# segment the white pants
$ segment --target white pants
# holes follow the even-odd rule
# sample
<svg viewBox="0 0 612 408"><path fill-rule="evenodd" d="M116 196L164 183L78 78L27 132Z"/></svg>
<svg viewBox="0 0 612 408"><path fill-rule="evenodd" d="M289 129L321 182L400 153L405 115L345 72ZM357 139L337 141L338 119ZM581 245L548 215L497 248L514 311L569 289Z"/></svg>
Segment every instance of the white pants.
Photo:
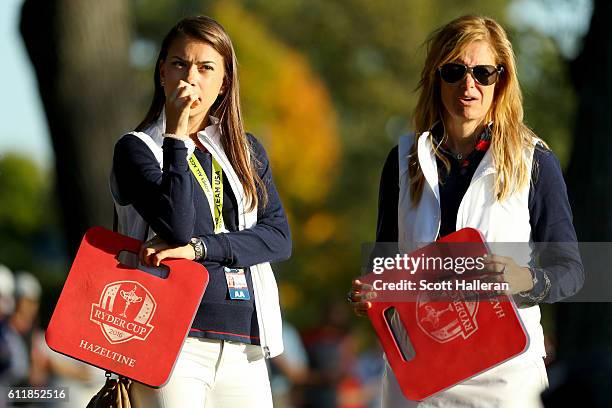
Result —
<svg viewBox="0 0 612 408"><path fill-rule="evenodd" d="M542 407L540 395L548 386L548 379L542 357L526 354L512 359L494 368L439 393L421 402L410 401L404 397L390 366L386 363L383 378L382 406L386 408L447 408L531 408Z"/></svg>
<svg viewBox="0 0 612 408"><path fill-rule="evenodd" d="M184 343L168 383L157 390L138 383L132 383L131 400L135 408L184 408L188 407L207 408L241 407L245 406L267 408L272 407L272 400L266 363L261 347L234 342L194 338L189 337Z"/></svg>

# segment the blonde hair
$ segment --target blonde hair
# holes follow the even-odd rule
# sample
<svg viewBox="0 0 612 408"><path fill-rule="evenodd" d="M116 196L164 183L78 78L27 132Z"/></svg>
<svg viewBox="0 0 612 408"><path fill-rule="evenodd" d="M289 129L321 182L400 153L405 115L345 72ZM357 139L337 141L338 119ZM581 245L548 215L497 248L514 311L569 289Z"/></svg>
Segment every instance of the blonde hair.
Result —
<svg viewBox="0 0 612 408"><path fill-rule="evenodd" d="M433 32L427 41L427 55L418 88L419 95L414 117L416 135L420 134L431 129L434 124L442 119L443 106L440 91L440 78L437 69L446 63L455 61L470 44L479 41L488 43L496 61L496 65L502 65L504 70L496 82L494 98L492 105L485 119L492 122L491 133L491 150L496 173L494 194L500 202L525 186L530 181L530 172L524 152L526 147L532 146L534 134L523 122L522 94L519 86L513 49L504 29L491 18L475 16L464 16L454 20ZM416 137L409 156L409 169L412 202L415 206L420 200L424 186L424 176L417 157L417 139ZM434 153L447 164L448 162L436 148Z"/></svg>

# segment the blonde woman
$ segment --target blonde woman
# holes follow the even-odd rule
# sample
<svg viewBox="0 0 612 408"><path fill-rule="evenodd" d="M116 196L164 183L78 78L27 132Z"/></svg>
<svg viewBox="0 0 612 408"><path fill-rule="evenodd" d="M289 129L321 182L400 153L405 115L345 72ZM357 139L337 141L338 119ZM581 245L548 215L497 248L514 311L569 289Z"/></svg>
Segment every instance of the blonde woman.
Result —
<svg viewBox="0 0 612 408"><path fill-rule="evenodd" d="M419 86L419 97L415 115L415 134L401 138L398 146L392 150L384 166L380 188L377 242L398 242L399 250L407 253L417 248L417 243L426 243L464 227L473 227L481 231L488 242L565 242L576 243L576 238L565 186L558 161L546 146L523 122L522 96L517 77L514 52L503 28L491 18L464 16L449 23L432 34L428 42L428 51ZM519 300L519 312L530 338L529 349L521 355L419 403L405 400L388 364L383 381L383 405L389 407L540 407L540 394L548 385L543 359L545 352L538 303L558 301L578 291L583 284L583 268L577 251L569 250L559 256L547 255L539 267L532 267L528 259L514 259L509 256L494 255L487 261L486 271L493 279L509 283L509 292ZM358 315L363 315L370 306L370 287L355 279L349 296Z"/></svg>
<svg viewBox="0 0 612 408"><path fill-rule="evenodd" d="M268 263L288 258L291 251L290 231L284 210L273 182L269 161L263 146L244 130L240 106L237 59L230 38L220 24L206 16L184 18L172 28L163 40L155 68L153 101L147 114L135 131L122 137L116 144L111 182L121 232L139 239L149 239L141 249L141 263L157 266L166 258L183 258L202 263L210 273L208 286L168 383L158 390L136 383L132 387L132 397L136 407L272 407L272 400L265 359L283 352L281 320L276 281Z"/></svg>

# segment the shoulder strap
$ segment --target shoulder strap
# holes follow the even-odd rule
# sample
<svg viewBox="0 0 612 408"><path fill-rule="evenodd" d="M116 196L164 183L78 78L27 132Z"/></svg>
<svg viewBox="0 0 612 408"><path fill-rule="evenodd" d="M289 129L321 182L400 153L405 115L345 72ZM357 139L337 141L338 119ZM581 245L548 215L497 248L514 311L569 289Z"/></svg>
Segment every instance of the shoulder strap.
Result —
<svg viewBox="0 0 612 408"><path fill-rule="evenodd" d="M415 134L416 133L412 132L408 134L400 137L398 145L399 172L400 178L408 169L408 156L413 145L415 141Z"/></svg>
<svg viewBox="0 0 612 408"><path fill-rule="evenodd" d="M147 134L143 132L132 132L128 134L136 136L146 144L152 152L159 163L161 164L163 160L163 149L152 137Z"/></svg>
<svg viewBox="0 0 612 408"><path fill-rule="evenodd" d="M163 159L163 149L156 143L154 139L144 132L130 132L129 134L136 136L146 144L152 152L159 163L161 168ZM114 180L114 173L111 169L110 183L111 191L115 203L113 203L113 232L119 232L119 219L116 205L128 205L125 203L121 203L118 197L117 186L116 180ZM150 225L145 222L144 235L142 238L143 243L148 240L149 231Z"/></svg>

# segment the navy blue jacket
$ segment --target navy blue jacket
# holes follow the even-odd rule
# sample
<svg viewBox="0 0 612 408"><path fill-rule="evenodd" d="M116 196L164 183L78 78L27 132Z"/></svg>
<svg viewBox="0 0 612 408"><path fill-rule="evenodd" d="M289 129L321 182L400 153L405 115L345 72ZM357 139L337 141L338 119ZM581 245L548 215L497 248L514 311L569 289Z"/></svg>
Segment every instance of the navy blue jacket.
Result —
<svg viewBox="0 0 612 408"><path fill-rule="evenodd" d="M550 280L551 286L543 301L547 303L552 303L564 299L566 293L575 293L582 286L584 270L576 242L577 238L572 222L572 214L567 195L566 187L558 160L550 150L538 145L534 151L531 182L528 202L532 239L535 243L557 243L547 248L540 260L540 268L534 268L538 282L531 292L535 297L544 293L544 273ZM440 234L443 236L455 231L456 219L460 203L468 188L473 175L485 152L474 152L469 166L463 167L452 157L448 157L451 164L450 172L440 171L440 177L443 182L439 184L440 192L441 221ZM399 165L398 160L398 149L396 145L390 152L384 165L380 183L376 242L398 242ZM442 169L441 162L437 168Z"/></svg>
<svg viewBox="0 0 612 408"><path fill-rule="evenodd" d="M200 236L208 248L208 257L202 262L209 272L209 284L195 318L190 335L225 340L239 341L258 345L258 329L249 266L265 262L275 262L287 259L291 252L290 230L283 207L273 181L268 158L262 145L251 135L247 135L255 156L256 169L267 188L268 204L263 206L262 193L258 190L260 201L257 211L258 217L256 226L238 232L238 215L236 198L224 176L223 220L229 233L214 234L213 221L206 196L190 170L186 160L187 149L184 142L169 137L163 140L163 172L151 150L137 136L129 135L119 140L115 147L113 168L121 194L128 200L156 233L160 237L169 243L178 246L187 244L192 237ZM246 268L247 281L251 295L251 301L233 300L229 299L223 266ZM211 181L212 158L210 154L196 149L195 154Z"/></svg>

